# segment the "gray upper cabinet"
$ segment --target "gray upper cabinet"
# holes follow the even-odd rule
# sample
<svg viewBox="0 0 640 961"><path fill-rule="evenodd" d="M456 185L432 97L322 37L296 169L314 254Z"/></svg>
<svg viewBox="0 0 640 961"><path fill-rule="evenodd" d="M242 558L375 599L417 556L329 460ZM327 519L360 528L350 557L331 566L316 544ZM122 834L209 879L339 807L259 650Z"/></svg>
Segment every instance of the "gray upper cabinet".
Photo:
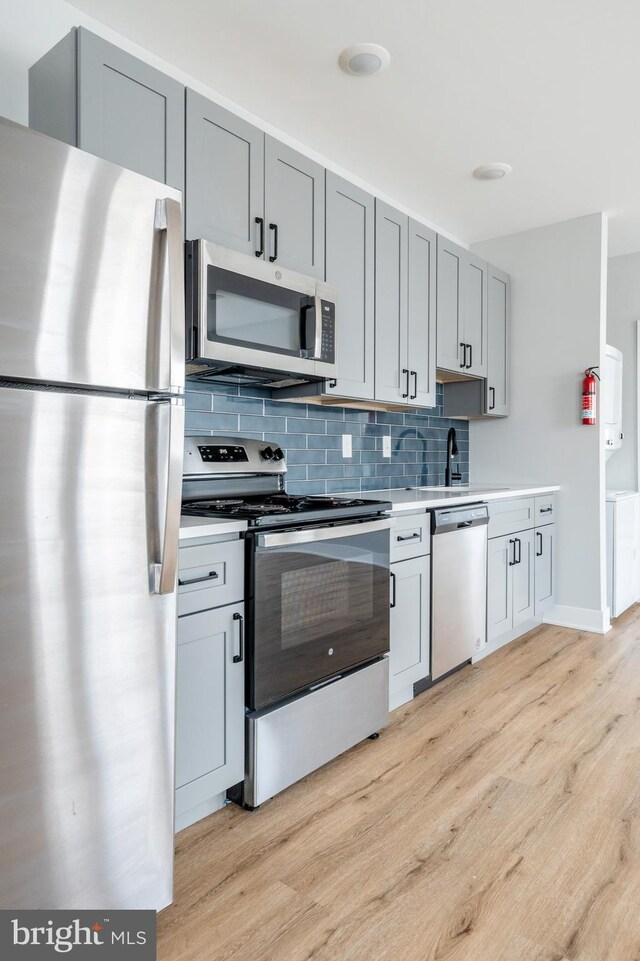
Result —
<svg viewBox="0 0 640 961"><path fill-rule="evenodd" d="M186 90L186 174L185 227L187 239L203 238L250 255L263 256L264 238L264 135L262 131L192 90Z"/></svg>
<svg viewBox="0 0 640 961"><path fill-rule="evenodd" d="M487 372L487 263L474 255L468 252L463 264L464 294L464 340L467 346L467 360L466 369L469 374L485 377Z"/></svg>
<svg viewBox="0 0 640 961"><path fill-rule="evenodd" d="M487 370L487 263L443 237L438 236L437 279L437 368L453 372L485 377Z"/></svg>
<svg viewBox="0 0 640 961"><path fill-rule="evenodd" d="M410 374L408 364L407 343L408 246L409 218L383 202L376 199L375 274L375 400L407 404L410 392Z"/></svg>
<svg viewBox="0 0 640 961"><path fill-rule="evenodd" d="M435 232L414 220L409 220L408 254L408 351L407 364L411 372L411 384L410 395L411 403L416 406L435 407L436 403L436 257L437 238Z"/></svg>
<svg viewBox="0 0 640 961"><path fill-rule="evenodd" d="M31 127L112 162L179 189L184 186L184 87L176 81L83 28L73 30L29 70L29 122Z"/></svg>
<svg viewBox="0 0 640 961"><path fill-rule="evenodd" d="M464 265L467 252L442 236L438 236L437 241L437 368L459 372L465 365L463 313L463 283Z"/></svg>
<svg viewBox="0 0 640 961"><path fill-rule="evenodd" d="M509 412L509 341L510 325L509 321L510 299L510 279L508 275L489 265L488 270L488 325L487 379L486 384L486 413L493 416L506 416Z"/></svg>
<svg viewBox="0 0 640 961"><path fill-rule="evenodd" d="M374 198L369 194L327 170L326 177L326 281L336 286L338 292L337 307L336 350L338 378L326 384L327 393L370 400L374 394Z"/></svg>
<svg viewBox="0 0 640 961"><path fill-rule="evenodd" d="M266 136L264 172L265 192L265 219L267 256L269 260L286 267L320 279L324 279L325 269L324 260L325 172L323 167L270 136Z"/></svg>

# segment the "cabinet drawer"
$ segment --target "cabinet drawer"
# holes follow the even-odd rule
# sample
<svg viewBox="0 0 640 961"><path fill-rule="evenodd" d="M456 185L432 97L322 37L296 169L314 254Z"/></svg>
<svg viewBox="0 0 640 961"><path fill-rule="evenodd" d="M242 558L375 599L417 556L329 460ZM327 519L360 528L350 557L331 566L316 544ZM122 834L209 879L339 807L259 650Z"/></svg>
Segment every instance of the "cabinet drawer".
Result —
<svg viewBox="0 0 640 961"><path fill-rule="evenodd" d="M430 513L420 513L416 514L396 516L394 525L391 529L391 541L390 556L391 562L412 558L430 553Z"/></svg>
<svg viewBox="0 0 640 961"><path fill-rule="evenodd" d="M498 537L535 527L535 505L534 498L517 498L514 499L489 503L489 513L490 517L488 531L488 538Z"/></svg>
<svg viewBox="0 0 640 961"><path fill-rule="evenodd" d="M539 496L535 498L535 526L538 527L554 523L556 511L555 494L551 494Z"/></svg>
<svg viewBox="0 0 640 961"><path fill-rule="evenodd" d="M244 542L240 540L220 543L186 547L179 550L178 601L178 615L181 616L236 602L242 601L244 596Z"/></svg>

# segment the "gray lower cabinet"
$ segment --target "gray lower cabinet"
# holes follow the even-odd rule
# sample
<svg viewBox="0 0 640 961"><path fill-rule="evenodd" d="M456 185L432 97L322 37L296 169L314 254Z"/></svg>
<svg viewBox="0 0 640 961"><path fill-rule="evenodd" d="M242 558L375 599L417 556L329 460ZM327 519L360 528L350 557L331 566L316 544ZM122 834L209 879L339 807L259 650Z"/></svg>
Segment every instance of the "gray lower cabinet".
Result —
<svg viewBox="0 0 640 961"><path fill-rule="evenodd" d="M535 534L535 615L540 616L555 603L555 525L551 524L536 529Z"/></svg>
<svg viewBox="0 0 640 961"><path fill-rule="evenodd" d="M328 170L326 176L326 246L325 280L337 287L339 320L336 332L337 379L326 383L326 393L340 396L368 399L374 398L374 266L374 224L375 212L374 197Z"/></svg>
<svg viewBox="0 0 640 961"><path fill-rule="evenodd" d="M534 580L535 570L533 548L534 537L532 529L501 537L493 538L488 541L487 602L487 635L488 643L530 621L534 616Z"/></svg>
<svg viewBox="0 0 640 961"><path fill-rule="evenodd" d="M244 777L244 662L233 660L241 655L240 640L245 606L241 603L212 609L180 617L178 621L176 755L176 829L180 830L210 811L203 806Z"/></svg>
<svg viewBox="0 0 640 961"><path fill-rule="evenodd" d="M442 236L437 237L437 305L436 314L437 336L437 368L455 373L485 377L487 370L487 263Z"/></svg>
<svg viewBox="0 0 640 961"><path fill-rule="evenodd" d="M178 82L82 27L75 28L29 70L29 124L33 128L112 162L179 189L184 187L184 87Z"/></svg>
<svg viewBox="0 0 640 961"><path fill-rule="evenodd" d="M435 314L435 286L436 236L434 232L381 201L376 200L375 273L375 400L410 406L435 406L435 333L433 325Z"/></svg>
<svg viewBox="0 0 640 961"><path fill-rule="evenodd" d="M250 255L264 257L264 133L246 121L192 90L186 89L186 148L185 236L191 240L203 238Z"/></svg>
<svg viewBox="0 0 640 961"><path fill-rule="evenodd" d="M390 710L412 698L414 683L426 677L430 672L430 556L426 555L391 564L392 600L390 623Z"/></svg>

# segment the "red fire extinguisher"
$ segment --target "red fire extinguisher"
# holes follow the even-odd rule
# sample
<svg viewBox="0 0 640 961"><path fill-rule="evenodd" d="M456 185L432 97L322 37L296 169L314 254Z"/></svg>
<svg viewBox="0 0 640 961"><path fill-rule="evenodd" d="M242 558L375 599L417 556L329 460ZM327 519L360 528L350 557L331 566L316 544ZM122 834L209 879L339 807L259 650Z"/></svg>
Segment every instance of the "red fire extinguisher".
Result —
<svg viewBox="0 0 640 961"><path fill-rule="evenodd" d="M597 382L600 376L595 373L597 368L592 367L585 369L585 375L582 388L582 425L596 425L596 404Z"/></svg>

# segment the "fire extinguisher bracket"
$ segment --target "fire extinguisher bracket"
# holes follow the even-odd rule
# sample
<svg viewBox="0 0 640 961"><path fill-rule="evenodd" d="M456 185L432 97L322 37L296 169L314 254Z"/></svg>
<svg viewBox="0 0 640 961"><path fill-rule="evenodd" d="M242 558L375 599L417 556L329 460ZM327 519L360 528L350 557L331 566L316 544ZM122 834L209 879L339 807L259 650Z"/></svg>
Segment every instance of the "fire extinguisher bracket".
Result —
<svg viewBox="0 0 640 961"><path fill-rule="evenodd" d="M596 371L600 368L596 367L585 368L585 372L582 387L582 401L581 420L582 424L591 426L597 424L596 408L597 384L600 378Z"/></svg>

